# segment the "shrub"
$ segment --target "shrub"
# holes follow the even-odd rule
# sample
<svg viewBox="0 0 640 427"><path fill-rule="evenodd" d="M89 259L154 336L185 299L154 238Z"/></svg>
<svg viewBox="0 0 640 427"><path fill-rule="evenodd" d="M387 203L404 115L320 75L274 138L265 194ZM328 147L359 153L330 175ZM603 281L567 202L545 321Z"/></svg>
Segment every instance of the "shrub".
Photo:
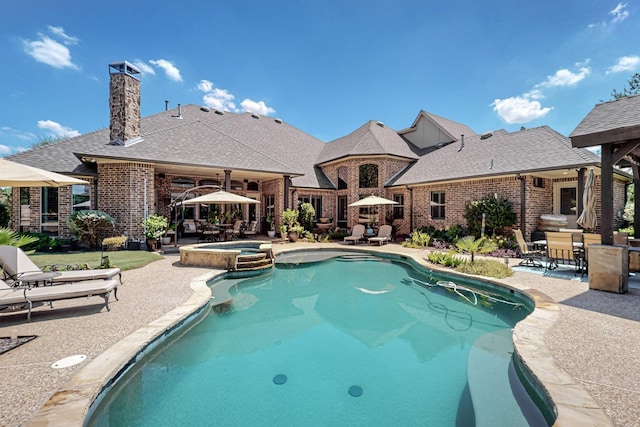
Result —
<svg viewBox="0 0 640 427"><path fill-rule="evenodd" d="M503 278L513 276L513 270L512 270L502 262L494 260L478 260L474 262L464 262L456 267L456 271L468 274L496 278Z"/></svg>
<svg viewBox="0 0 640 427"><path fill-rule="evenodd" d="M427 258L431 263L443 265L449 267L454 267L454 268L463 263L463 260L450 253L446 253L435 251L429 254Z"/></svg>
<svg viewBox="0 0 640 427"><path fill-rule="evenodd" d="M127 240L127 236L122 235L124 236L118 236L110 237L103 239L102 244L104 246L108 248L108 250L116 250L124 246Z"/></svg>
<svg viewBox="0 0 640 427"><path fill-rule="evenodd" d="M313 220L315 216L315 210L311 203L303 203L300 206L299 217L299 221L306 231L313 231Z"/></svg>
<svg viewBox="0 0 640 427"><path fill-rule="evenodd" d="M112 234L115 223L115 220L107 213L95 210L83 210L75 213L68 217L67 222L70 230L77 238L91 249L96 249L107 235Z"/></svg>
<svg viewBox="0 0 640 427"><path fill-rule="evenodd" d="M282 214L282 219L283 223L287 226L287 230L297 223L299 214L298 210L286 209Z"/></svg>
<svg viewBox="0 0 640 427"><path fill-rule="evenodd" d="M402 243L402 247L420 248L424 248L428 246L431 239L431 236L428 234L420 231L417 229L412 232L410 236L410 240Z"/></svg>
<svg viewBox="0 0 640 427"><path fill-rule="evenodd" d="M513 225L516 221L517 217L513 210L512 203L496 194L486 196L483 200L466 202L464 216L467 221L467 227L469 232L477 237L481 237L482 221L482 217L485 213L485 234L488 235L498 234L502 232L504 227Z"/></svg>

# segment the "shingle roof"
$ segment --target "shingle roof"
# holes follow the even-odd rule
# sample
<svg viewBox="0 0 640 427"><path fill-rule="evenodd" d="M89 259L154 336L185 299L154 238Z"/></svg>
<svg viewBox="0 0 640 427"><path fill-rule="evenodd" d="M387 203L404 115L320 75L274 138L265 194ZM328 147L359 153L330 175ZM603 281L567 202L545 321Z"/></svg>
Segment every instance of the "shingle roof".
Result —
<svg viewBox="0 0 640 427"><path fill-rule="evenodd" d="M387 127L380 122L373 121L369 121L359 128L350 134L330 142L325 145L321 153L316 159L316 163L319 164L349 156L376 155L389 155L398 156L410 159L417 159L416 155L409 147L406 141L398 135L396 131Z"/></svg>
<svg viewBox="0 0 640 427"><path fill-rule="evenodd" d="M128 146L109 145L109 130L105 129L20 153L11 158L15 161L62 173L76 173L86 169L77 157L83 155L96 157L215 167L273 172L292 175L305 174L305 184L310 185L328 184L314 174L313 161L324 146L323 142L280 120L248 113L238 114L227 112L221 115L211 111L207 112L194 105L182 106L182 119L177 118L177 110L171 110L143 118L141 122L141 133L142 141Z"/></svg>
<svg viewBox="0 0 640 427"><path fill-rule="evenodd" d="M571 134L569 138L590 134L607 131L620 128L626 128L636 126L640 126L640 95L630 96L616 100L598 104L587 115L578 125Z"/></svg>
<svg viewBox="0 0 640 427"><path fill-rule="evenodd" d="M452 136L453 140L459 140L461 135L470 136L477 134L474 130L461 123L421 110L412 124L411 127L398 131L399 134L410 132L414 129L421 117L425 117L431 120L443 130Z"/></svg>
<svg viewBox="0 0 640 427"><path fill-rule="evenodd" d="M462 144L458 142L447 145L424 155L391 185L403 185L461 179L475 178L507 174L521 173L595 165L599 164L601 158L586 149L572 148L569 139L546 126L509 133L502 130L494 132L492 136L483 140L479 134L464 139L464 147L460 149Z"/></svg>

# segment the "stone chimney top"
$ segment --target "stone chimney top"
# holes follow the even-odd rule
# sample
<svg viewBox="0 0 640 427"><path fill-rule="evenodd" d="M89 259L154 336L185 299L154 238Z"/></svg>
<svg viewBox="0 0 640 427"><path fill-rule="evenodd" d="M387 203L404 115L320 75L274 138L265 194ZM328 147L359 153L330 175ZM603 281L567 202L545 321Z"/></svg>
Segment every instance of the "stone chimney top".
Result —
<svg viewBox="0 0 640 427"><path fill-rule="evenodd" d="M117 145L128 145L140 141L140 82L137 76L140 72L135 66L126 61L122 61L109 64L110 82L110 93L109 97L110 115L110 144Z"/></svg>

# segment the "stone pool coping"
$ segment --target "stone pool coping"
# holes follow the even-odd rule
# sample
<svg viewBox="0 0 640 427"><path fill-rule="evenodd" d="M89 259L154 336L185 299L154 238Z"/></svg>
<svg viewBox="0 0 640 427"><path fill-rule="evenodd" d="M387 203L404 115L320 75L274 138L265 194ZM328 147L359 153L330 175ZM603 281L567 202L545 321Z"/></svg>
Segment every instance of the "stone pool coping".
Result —
<svg viewBox="0 0 640 427"><path fill-rule="evenodd" d="M207 281L224 272L214 271L197 278L191 282L192 295L182 304L154 321L122 339L79 370L69 382L55 393L25 425L30 426L73 425L83 425L91 405L104 387L148 346L191 316L208 305L211 298L211 290L206 286ZM514 347L522 362L533 374L552 399L557 413L556 425L586 425L613 426L612 422L588 391L556 363L544 341L544 336L560 318L559 305L545 294L537 290L496 281L487 281L507 288L511 287L529 296L535 303L534 312L516 326L513 333ZM398 250L398 245L388 245L380 247L353 248L337 244L309 245L301 244L274 246L274 253L283 253L305 248L353 250L367 252L380 252L409 257L419 264L434 270L452 271L427 263L419 253Z"/></svg>

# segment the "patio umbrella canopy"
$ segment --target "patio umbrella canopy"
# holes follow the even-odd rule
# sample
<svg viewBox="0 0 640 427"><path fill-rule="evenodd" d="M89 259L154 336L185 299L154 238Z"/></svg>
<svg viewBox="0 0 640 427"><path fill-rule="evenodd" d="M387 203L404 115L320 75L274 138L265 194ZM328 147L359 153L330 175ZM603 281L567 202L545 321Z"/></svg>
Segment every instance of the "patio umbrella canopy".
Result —
<svg viewBox="0 0 640 427"><path fill-rule="evenodd" d="M381 205L388 205L397 204L397 202L374 195L371 195L352 203L348 206L353 207L361 207Z"/></svg>
<svg viewBox="0 0 640 427"><path fill-rule="evenodd" d="M185 205L196 204L255 204L260 203L259 201L239 195L227 192L221 190L201 196L185 200L181 203Z"/></svg>
<svg viewBox="0 0 640 427"><path fill-rule="evenodd" d="M593 169L590 169L587 175L583 195L583 211L577 220L577 224L586 229L592 230L596 228L597 224L596 204L595 183L595 178Z"/></svg>
<svg viewBox="0 0 640 427"><path fill-rule="evenodd" d="M41 169L14 162L4 159L0 159L0 187L56 187L80 184L81 185L90 184L86 181Z"/></svg>

